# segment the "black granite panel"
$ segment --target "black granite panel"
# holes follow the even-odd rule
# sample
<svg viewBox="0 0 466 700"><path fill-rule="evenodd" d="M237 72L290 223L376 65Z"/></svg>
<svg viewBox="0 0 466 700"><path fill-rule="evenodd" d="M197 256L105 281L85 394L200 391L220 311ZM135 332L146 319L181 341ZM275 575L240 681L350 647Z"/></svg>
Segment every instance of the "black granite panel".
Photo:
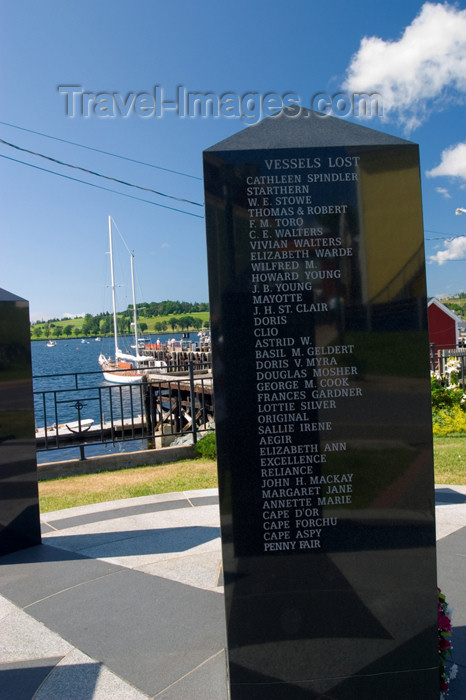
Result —
<svg viewBox="0 0 466 700"><path fill-rule="evenodd" d="M28 302L4 290L0 291L0 555L38 544L41 540L39 514L32 379L30 348L30 331Z"/></svg>
<svg viewBox="0 0 466 700"><path fill-rule="evenodd" d="M207 240L212 330L220 502L232 700L254 697L282 698L315 697L399 700L401 687L412 674L423 700L438 698L438 686L431 681L436 667L436 571L432 445L425 276L418 151L417 145L338 121L332 146L332 123L305 116L297 120L279 121L267 121L204 152Z"/></svg>

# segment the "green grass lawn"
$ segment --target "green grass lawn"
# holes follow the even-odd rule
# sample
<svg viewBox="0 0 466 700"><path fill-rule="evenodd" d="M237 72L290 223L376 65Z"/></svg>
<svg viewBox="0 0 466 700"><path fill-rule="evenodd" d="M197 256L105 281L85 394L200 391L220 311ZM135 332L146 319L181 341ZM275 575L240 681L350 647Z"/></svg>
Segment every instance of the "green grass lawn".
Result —
<svg viewBox="0 0 466 700"><path fill-rule="evenodd" d="M151 466L44 481L39 482L40 512L46 512L95 503L147 495L217 487L216 464L215 460L193 459L157 466ZM466 485L466 434L445 437L434 437L435 480L437 484ZM396 474L392 474L389 479L396 478Z"/></svg>
<svg viewBox="0 0 466 700"><path fill-rule="evenodd" d="M148 495L217 487L217 473L215 460L194 459L161 465L127 469L44 481L39 481L40 512L48 512L83 505Z"/></svg>
<svg viewBox="0 0 466 700"><path fill-rule="evenodd" d="M436 483L443 484L466 485L466 434L455 434L450 436L438 436L434 437L434 453L435 479Z"/></svg>

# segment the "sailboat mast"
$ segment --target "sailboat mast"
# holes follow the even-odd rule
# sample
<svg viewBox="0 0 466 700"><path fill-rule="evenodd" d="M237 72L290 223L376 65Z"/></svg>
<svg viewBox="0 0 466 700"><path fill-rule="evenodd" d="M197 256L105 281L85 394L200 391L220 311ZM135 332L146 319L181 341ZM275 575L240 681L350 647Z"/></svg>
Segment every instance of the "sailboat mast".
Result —
<svg viewBox="0 0 466 700"><path fill-rule="evenodd" d="M112 295L113 316L114 334L115 353L114 356L115 362L117 361L118 345L118 330L117 323L116 298L114 272L113 250L112 229L112 221L110 215L108 219L109 225L109 232L110 254L111 283Z"/></svg>
<svg viewBox="0 0 466 700"><path fill-rule="evenodd" d="M132 292L133 304L133 315L134 329L135 349L135 353L138 358L139 355L138 331L137 328L137 314L135 292L134 265L134 257L133 253L130 253L131 267Z"/></svg>

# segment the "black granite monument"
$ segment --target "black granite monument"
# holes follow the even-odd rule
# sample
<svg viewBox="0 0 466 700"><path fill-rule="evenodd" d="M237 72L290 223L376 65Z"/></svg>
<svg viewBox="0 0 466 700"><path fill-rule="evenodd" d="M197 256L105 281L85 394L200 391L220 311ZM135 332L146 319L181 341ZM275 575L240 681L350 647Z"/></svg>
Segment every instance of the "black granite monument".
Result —
<svg viewBox="0 0 466 700"><path fill-rule="evenodd" d="M331 700L438 700L437 605L433 469L424 251L418 145L368 128L303 110L298 116L282 114L247 129L204 152L207 241L214 369L216 426L231 700L297 700L308 698Z"/></svg>
<svg viewBox="0 0 466 700"><path fill-rule="evenodd" d="M27 301L0 288L0 556L41 543L35 440L35 430L32 385L29 310Z"/></svg>

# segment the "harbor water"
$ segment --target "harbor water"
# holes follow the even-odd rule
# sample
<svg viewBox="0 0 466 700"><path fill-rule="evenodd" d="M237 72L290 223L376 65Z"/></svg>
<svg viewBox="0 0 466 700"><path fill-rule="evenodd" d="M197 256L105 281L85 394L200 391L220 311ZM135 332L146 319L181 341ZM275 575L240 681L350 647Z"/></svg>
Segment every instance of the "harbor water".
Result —
<svg viewBox="0 0 466 700"><path fill-rule="evenodd" d="M114 342L112 337L98 340L89 337L83 341L79 338L58 339L55 346L48 348L46 340L31 342L35 419L36 429L67 421L86 420L91 419L98 424L109 418L111 413L115 420L126 417L131 409L134 415L142 414L141 393L140 385L118 387L105 381L98 361L100 352L113 357L114 351ZM85 457L141 450L147 448L147 439L103 444L90 444L85 447ZM37 464L80 458L79 447L63 447L65 448L37 452ZM162 346L172 339L179 341L183 338L183 334L145 335L148 343L155 344L159 338ZM121 338L119 344L123 351L132 352L130 346L135 338ZM74 392L60 395L60 390L76 388L74 373L79 373L78 389ZM60 411L59 415L55 414L54 392L59 392L55 395ZM105 388L112 385L112 400L108 390L98 391L99 387ZM198 332L191 332L189 340L196 342ZM79 401L79 414L76 406Z"/></svg>

